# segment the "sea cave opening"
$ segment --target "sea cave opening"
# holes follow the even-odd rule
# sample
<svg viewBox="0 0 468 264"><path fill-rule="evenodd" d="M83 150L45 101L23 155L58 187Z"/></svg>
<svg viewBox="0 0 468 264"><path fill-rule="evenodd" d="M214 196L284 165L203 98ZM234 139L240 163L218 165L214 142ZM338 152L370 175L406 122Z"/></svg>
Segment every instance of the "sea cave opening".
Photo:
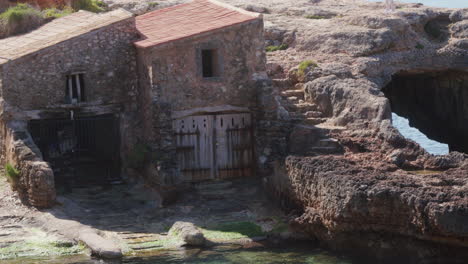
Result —
<svg viewBox="0 0 468 264"><path fill-rule="evenodd" d="M432 154L446 154L447 150L443 145L447 144L450 151L456 151L468 153L468 72L452 70L446 71L411 73L407 72L401 72L393 76L391 82L382 90L390 102L393 114L393 120L394 126L398 128L402 134L418 143Z"/></svg>

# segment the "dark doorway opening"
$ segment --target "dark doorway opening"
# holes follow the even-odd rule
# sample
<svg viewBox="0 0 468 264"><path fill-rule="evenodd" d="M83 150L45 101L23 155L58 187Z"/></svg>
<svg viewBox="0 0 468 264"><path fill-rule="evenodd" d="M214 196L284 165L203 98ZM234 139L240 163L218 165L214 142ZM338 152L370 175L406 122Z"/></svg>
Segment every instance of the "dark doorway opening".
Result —
<svg viewBox="0 0 468 264"><path fill-rule="evenodd" d="M383 90L386 96L390 100L392 111L398 115L408 119L410 126L417 128L431 139L449 145L450 151L456 151L468 153L468 73L459 71L443 71L439 72L409 73L401 73L393 76L392 80Z"/></svg>
<svg viewBox="0 0 468 264"><path fill-rule="evenodd" d="M120 146L119 119L112 115L104 115L100 116L75 118L74 120L59 119L33 120L29 122L29 130L35 142L42 152L44 160L50 162L54 171L56 187L59 190L71 191L72 188L86 187L94 185L108 185L112 183L120 181Z"/></svg>

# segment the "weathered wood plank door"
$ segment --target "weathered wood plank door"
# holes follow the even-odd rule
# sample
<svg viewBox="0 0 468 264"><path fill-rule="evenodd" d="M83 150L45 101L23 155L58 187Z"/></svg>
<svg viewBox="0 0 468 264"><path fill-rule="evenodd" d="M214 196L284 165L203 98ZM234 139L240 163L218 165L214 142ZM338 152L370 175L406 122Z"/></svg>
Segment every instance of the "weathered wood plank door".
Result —
<svg viewBox="0 0 468 264"><path fill-rule="evenodd" d="M251 114L227 114L215 116L216 140L216 155L217 177L221 179L240 177L246 177L251 176L253 165L252 137Z"/></svg>
<svg viewBox="0 0 468 264"><path fill-rule="evenodd" d="M213 138L213 118L210 116L190 116L181 119L175 120L173 124L175 131L175 138L178 166L183 176L186 181L199 181L211 179L215 178L215 167L213 157L214 153Z"/></svg>
<svg viewBox="0 0 468 264"><path fill-rule="evenodd" d="M253 172L253 151L252 120L250 114L225 114L221 115L205 115L184 117L173 121L173 125L175 132L175 141L177 153L177 160L179 168L183 176L186 181L200 181L219 178L220 179L251 176Z"/></svg>

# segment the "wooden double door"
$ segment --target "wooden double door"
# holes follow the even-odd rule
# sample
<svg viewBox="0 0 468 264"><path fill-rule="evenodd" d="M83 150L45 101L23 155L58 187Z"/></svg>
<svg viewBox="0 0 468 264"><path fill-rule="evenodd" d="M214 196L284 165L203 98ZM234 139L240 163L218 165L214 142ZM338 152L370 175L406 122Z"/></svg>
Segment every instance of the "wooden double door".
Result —
<svg viewBox="0 0 468 264"><path fill-rule="evenodd" d="M190 116L174 120L173 125L175 132L175 141L177 153L177 160L179 168L185 180L193 182L214 179L223 179L241 177L247 177L252 175L254 166L253 147L252 118L250 113L237 113L235 114L203 115Z"/></svg>

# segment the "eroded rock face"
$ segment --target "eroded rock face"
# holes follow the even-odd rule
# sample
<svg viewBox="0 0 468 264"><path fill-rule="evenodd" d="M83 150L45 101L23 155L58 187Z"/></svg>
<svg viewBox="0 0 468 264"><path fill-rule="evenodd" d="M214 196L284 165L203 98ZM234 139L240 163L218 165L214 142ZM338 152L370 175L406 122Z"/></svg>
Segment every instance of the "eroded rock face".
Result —
<svg viewBox="0 0 468 264"><path fill-rule="evenodd" d="M284 36L294 33L294 40L287 50L268 53L268 62L272 67L270 73L273 78L285 78L292 84L287 88L277 87L287 95L304 87L305 103L311 103L326 119L325 123L309 125L304 123L290 127L288 137L288 155L285 168L281 167L281 159L272 165L274 172L265 180L269 188L286 208L300 210L293 223L332 249L381 258L382 262L393 262L399 255L407 263L425 261L429 263L462 263L468 258L467 243L468 201L465 196L468 181L467 154L454 152L444 156L431 156L417 144L404 138L391 124L392 106L382 91L397 74L404 72L415 74L440 74L444 76L439 83L437 93L431 93L426 89L400 98L409 100L411 105L416 106L418 98L426 103L433 110L453 119L463 120L466 102L464 98L465 88L450 83L459 83L462 78L445 74L448 70L466 72L468 65L468 43L466 37L466 10L434 9L419 5L399 4L396 13L386 14L381 3L347 2L338 9L334 0L324 0L317 3L301 1L289 7L277 2L275 8L260 0L271 12L265 18L268 29L266 40L285 44ZM317 131L325 132L328 141L337 140L344 151L328 155L311 151L311 147L316 141ZM300 78L290 72L297 72L297 65L304 60L313 60L319 66L307 70ZM334 12L336 16L306 18L308 8ZM461 128L464 121L457 121L458 125L445 130L451 133L465 134ZM461 146L464 139L447 135L452 138L452 145ZM450 114L449 108L458 108L457 114ZM429 117L428 125L434 125ZM430 100L423 100L430 94Z"/></svg>
<svg viewBox="0 0 468 264"><path fill-rule="evenodd" d="M311 232L327 245L337 250L365 252L370 247L379 257L408 257L416 259L420 258L447 257L449 253L456 253L459 260L468 257L465 247L468 230L466 223L468 216L467 200L464 193L468 190L466 171L454 169L441 174L421 175L406 172L376 161L369 167L356 166L356 162L342 157L328 156L303 158L289 157L286 163L292 185L294 198L303 202L304 212L301 216L294 220L294 224ZM415 257L415 252L420 255Z"/></svg>

